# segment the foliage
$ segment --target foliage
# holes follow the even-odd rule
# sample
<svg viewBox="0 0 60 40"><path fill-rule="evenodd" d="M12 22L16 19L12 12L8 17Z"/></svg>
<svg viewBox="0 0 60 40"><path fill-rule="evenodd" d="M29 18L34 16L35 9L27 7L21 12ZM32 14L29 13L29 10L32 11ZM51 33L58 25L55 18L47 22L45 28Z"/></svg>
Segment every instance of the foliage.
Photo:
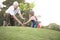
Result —
<svg viewBox="0 0 60 40"><path fill-rule="evenodd" d="M30 3L30 9L33 9L34 7L34 3Z"/></svg>
<svg viewBox="0 0 60 40"><path fill-rule="evenodd" d="M21 11L25 11L31 9L33 9L34 5L34 3L20 3L20 7Z"/></svg>
<svg viewBox="0 0 60 40"><path fill-rule="evenodd" d="M56 23L52 23L48 25L47 28L60 31L60 25L54 24Z"/></svg>

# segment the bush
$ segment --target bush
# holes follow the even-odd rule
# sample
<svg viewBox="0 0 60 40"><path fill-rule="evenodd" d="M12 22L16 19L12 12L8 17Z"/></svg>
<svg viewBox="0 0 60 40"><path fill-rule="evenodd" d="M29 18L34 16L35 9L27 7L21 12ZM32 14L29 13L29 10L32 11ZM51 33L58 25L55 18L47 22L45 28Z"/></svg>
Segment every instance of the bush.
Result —
<svg viewBox="0 0 60 40"><path fill-rule="evenodd" d="M56 23L52 23L50 24L45 28L53 29L51 30L56 30L60 31L60 25L54 24Z"/></svg>

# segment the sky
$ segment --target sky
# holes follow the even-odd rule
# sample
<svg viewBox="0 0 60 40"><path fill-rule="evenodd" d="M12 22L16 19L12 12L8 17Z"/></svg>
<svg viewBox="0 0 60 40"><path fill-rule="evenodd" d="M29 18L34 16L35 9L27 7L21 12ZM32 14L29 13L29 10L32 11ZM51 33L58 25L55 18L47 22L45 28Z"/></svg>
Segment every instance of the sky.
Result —
<svg viewBox="0 0 60 40"><path fill-rule="evenodd" d="M42 17L38 17L38 20L41 21L41 25L45 25L44 26L51 24L49 23L55 23L59 25L60 25L60 0L26 0L26 2L30 2L28 3L34 2L35 6L33 9L34 11L36 16L40 16L39 15Z"/></svg>
<svg viewBox="0 0 60 40"><path fill-rule="evenodd" d="M51 23L55 23L60 25L60 0L25 0L25 2L30 2L28 3L34 2L35 6L33 9L35 13L35 16L39 16L40 15L42 17L37 17L40 22L41 20L41 25L44 25L45 26ZM0 3L4 1L5 0L0 0Z"/></svg>
<svg viewBox="0 0 60 40"><path fill-rule="evenodd" d="M5 0L0 0L0 4L1 3L4 1L7 1Z"/></svg>

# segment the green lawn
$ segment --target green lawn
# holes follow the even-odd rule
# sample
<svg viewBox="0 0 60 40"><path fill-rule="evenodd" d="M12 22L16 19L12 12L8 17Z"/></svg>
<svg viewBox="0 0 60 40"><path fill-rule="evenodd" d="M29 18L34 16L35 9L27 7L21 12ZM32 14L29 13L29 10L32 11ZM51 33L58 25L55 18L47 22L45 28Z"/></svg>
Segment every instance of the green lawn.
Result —
<svg viewBox="0 0 60 40"><path fill-rule="evenodd" d="M22 27L0 27L0 40L60 40L60 32L58 31L51 30L47 29L41 29L39 30L35 28Z"/></svg>

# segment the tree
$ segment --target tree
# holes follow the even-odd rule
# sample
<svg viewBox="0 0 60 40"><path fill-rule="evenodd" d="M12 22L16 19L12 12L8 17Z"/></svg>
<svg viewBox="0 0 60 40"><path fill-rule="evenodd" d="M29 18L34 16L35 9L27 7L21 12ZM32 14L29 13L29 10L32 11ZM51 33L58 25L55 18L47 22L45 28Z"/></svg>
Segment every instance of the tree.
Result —
<svg viewBox="0 0 60 40"><path fill-rule="evenodd" d="M24 16L26 20L24 20L24 22L28 20L29 18L29 11L33 9L34 5L34 3L20 3L20 8L23 16Z"/></svg>
<svg viewBox="0 0 60 40"><path fill-rule="evenodd" d="M59 32L60 28L60 25L57 25L56 23L52 23L47 26L49 29L58 30Z"/></svg>

